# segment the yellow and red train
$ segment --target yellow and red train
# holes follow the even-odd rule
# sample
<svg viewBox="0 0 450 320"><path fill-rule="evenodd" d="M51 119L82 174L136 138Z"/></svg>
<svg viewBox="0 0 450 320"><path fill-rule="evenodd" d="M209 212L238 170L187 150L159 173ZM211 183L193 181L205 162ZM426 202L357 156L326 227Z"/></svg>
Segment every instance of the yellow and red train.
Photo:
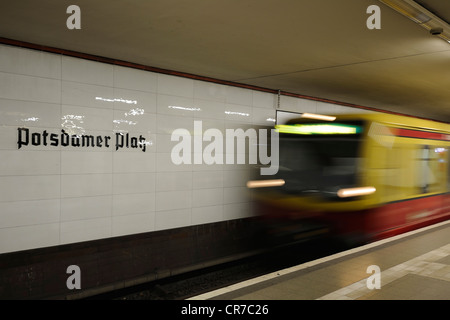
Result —
<svg viewBox="0 0 450 320"><path fill-rule="evenodd" d="M303 227L308 224L325 226L332 234L357 243L364 243L388 237L445 220L450 219L450 124L395 115L373 113L361 115L340 115L323 120L303 118L294 119L275 127L279 134L279 172L269 179L283 182L256 190L257 207L262 218L271 228L271 232L301 238L303 233L312 233Z"/></svg>

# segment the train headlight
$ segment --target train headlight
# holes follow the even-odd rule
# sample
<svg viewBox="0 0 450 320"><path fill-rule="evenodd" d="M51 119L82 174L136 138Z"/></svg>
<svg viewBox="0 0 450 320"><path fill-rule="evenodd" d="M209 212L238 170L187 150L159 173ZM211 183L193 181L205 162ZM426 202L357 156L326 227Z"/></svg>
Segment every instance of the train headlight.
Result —
<svg viewBox="0 0 450 320"><path fill-rule="evenodd" d="M368 195L372 194L376 192L376 188L374 187L359 187L357 188L352 188L340 189L337 193L337 195L341 198L353 197L357 196Z"/></svg>
<svg viewBox="0 0 450 320"><path fill-rule="evenodd" d="M285 180L281 179L275 179L271 180L262 180L248 181L247 183L247 187L250 188L255 188L274 187L282 186L285 184Z"/></svg>

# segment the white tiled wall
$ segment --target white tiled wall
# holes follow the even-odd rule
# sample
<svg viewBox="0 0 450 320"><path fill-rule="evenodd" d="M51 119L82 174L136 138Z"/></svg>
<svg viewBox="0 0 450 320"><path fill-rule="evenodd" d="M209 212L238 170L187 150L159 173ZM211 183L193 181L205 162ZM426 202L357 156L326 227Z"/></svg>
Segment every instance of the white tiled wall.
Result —
<svg viewBox="0 0 450 320"><path fill-rule="evenodd" d="M171 149L177 142L170 141L172 131L181 127L193 132L194 121L203 120L203 130L214 128L221 130L257 125L274 125L277 95L106 64L20 48L0 45L0 253L159 230L247 217L251 215L252 204L245 186L250 174L245 165L174 165L171 160ZM71 133L112 136L109 148L37 146L24 146L18 151L18 127L27 127L33 132L61 133L61 128ZM282 96L280 109L288 111L325 113L346 112L350 108ZM129 133L134 136L143 135L148 142L146 153L136 149L115 150L114 144L115 132Z"/></svg>

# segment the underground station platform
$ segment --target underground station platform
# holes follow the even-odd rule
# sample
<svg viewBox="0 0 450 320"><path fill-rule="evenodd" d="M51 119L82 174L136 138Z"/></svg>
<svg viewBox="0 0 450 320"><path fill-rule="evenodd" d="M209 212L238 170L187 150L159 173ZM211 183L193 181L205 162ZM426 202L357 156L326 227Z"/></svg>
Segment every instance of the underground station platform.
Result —
<svg viewBox="0 0 450 320"><path fill-rule="evenodd" d="M346 251L262 276L190 298L190 300L322 300L450 300L450 221L445 221L440 223Z"/></svg>

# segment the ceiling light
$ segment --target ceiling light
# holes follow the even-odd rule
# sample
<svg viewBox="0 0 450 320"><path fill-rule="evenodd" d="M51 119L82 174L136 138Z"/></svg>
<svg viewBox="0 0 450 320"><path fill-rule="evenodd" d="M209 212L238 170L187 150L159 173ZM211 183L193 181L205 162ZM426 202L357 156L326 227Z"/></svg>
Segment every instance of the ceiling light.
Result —
<svg viewBox="0 0 450 320"><path fill-rule="evenodd" d="M400 0L379 0L383 3L412 20L417 23L421 24L430 21L432 18L421 10L412 4L408 1Z"/></svg>
<svg viewBox="0 0 450 320"><path fill-rule="evenodd" d="M378 0L386 5L405 16L411 20L417 23L434 35L450 43L450 26L444 21L414 1L412 0Z"/></svg>
<svg viewBox="0 0 450 320"><path fill-rule="evenodd" d="M437 36L444 40L450 43L450 37L450 33L448 33L449 35L447 35L443 33L442 33Z"/></svg>

